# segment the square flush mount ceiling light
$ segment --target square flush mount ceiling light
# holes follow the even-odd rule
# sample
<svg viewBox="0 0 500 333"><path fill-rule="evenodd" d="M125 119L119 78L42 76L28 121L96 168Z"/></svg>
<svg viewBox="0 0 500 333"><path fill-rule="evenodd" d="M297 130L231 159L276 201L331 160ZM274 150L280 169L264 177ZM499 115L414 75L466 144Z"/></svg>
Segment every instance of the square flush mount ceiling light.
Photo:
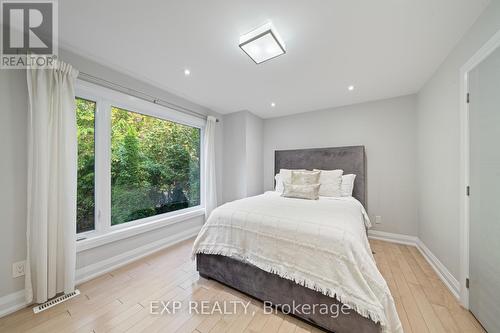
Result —
<svg viewBox="0 0 500 333"><path fill-rule="evenodd" d="M240 37L239 46L256 64L258 64L279 56L286 53L285 49L285 45L283 41L280 37L272 23L267 23L262 26Z"/></svg>

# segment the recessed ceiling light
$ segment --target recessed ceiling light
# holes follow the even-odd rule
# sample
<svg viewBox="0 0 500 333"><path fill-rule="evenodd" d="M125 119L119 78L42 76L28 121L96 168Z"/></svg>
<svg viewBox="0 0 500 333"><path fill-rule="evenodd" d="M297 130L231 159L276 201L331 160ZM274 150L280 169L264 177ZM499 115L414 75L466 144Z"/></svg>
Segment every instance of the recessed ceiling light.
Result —
<svg viewBox="0 0 500 333"><path fill-rule="evenodd" d="M272 106L270 107L274 107L277 105L273 102L272 101L270 105Z"/></svg>
<svg viewBox="0 0 500 333"><path fill-rule="evenodd" d="M353 91L355 87L352 85L351 84L348 88L349 91Z"/></svg>
<svg viewBox="0 0 500 333"><path fill-rule="evenodd" d="M189 69L184 69L184 74L185 76L189 76L191 73Z"/></svg>
<svg viewBox="0 0 500 333"><path fill-rule="evenodd" d="M240 37L239 46L256 64L259 64L266 61L286 53L285 48L285 44L277 32L275 27L269 22L254 30Z"/></svg>

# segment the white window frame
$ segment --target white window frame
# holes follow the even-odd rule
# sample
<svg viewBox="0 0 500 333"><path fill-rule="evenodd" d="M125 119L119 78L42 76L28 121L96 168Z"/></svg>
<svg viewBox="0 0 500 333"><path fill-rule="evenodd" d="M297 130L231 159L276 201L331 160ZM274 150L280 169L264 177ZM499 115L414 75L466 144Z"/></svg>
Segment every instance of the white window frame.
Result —
<svg viewBox="0 0 500 333"><path fill-rule="evenodd" d="M77 80L75 91L76 97L96 102L95 121L95 186L94 194L95 198L95 211L94 230L77 233L77 251L82 251L114 241L132 236L192 218L204 215L205 211L204 188L203 142L206 120L120 92L81 80ZM111 226L111 110L113 106L132 112L182 124L200 129L200 205Z"/></svg>

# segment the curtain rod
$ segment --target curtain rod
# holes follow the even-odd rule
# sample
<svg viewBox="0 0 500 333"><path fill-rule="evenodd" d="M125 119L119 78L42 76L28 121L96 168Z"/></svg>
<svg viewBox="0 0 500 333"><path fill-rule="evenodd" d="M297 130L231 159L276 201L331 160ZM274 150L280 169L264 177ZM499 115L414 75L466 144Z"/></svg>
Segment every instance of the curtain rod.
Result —
<svg viewBox="0 0 500 333"><path fill-rule="evenodd" d="M82 72L79 72L78 78L88 82L100 85L113 90L128 94L155 104L170 108L181 112L190 114L196 117L207 120L207 115L201 113L179 105L169 102L137 90L123 86L119 84ZM220 120L216 118L216 123Z"/></svg>

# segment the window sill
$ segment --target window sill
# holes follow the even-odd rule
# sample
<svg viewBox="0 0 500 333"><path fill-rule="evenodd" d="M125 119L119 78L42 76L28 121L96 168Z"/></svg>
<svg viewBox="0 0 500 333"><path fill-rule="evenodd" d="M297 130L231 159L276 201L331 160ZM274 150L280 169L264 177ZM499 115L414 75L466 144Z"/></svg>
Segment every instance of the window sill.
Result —
<svg viewBox="0 0 500 333"><path fill-rule="evenodd" d="M91 236L88 238L76 242L76 251L77 253L107 244L134 236L150 231L184 221L193 218L204 215L206 210L203 207L198 209L194 210L172 216L162 218L149 222L130 226L111 231L101 235Z"/></svg>

